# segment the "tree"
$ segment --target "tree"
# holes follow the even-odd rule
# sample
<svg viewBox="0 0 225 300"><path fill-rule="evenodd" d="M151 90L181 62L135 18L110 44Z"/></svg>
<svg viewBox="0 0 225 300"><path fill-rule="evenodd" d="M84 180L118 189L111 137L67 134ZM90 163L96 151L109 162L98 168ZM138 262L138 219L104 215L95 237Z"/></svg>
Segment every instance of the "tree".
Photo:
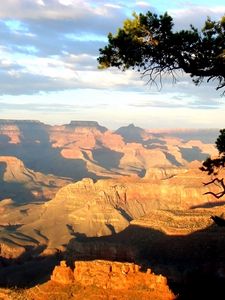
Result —
<svg viewBox="0 0 225 300"><path fill-rule="evenodd" d="M99 50L100 54L98 60L100 68L116 67L123 70L131 68L140 72L144 76L148 76L150 84L159 82L161 85L163 76L167 75L171 75L174 81L176 81L176 72L180 70L190 75L196 85L200 85L205 78L207 82L214 79L217 83L216 89L223 89L225 95L225 15L218 21L213 21L208 17L201 31L191 25L189 30L173 31L173 18L166 13L159 16L148 11L146 14L133 14L133 19L126 19L122 28L119 28L117 34L108 33L108 45ZM216 142L216 146L219 152L219 157L214 159L208 158L203 164L201 170L206 172L210 175L214 175L213 179L204 185L217 184L221 189L219 193L208 192L204 194L212 194L215 198L220 198L225 195L225 186L224 179L218 177L219 170L225 167L225 129L222 129Z"/></svg>
<svg viewBox="0 0 225 300"><path fill-rule="evenodd" d="M173 18L166 13L159 16L148 11L146 14L133 14L133 19L126 19L122 28L119 28L117 34L108 33L108 45L99 50L100 54L98 60L100 68L116 67L125 70L131 68L140 72L144 76L148 76L149 83L162 84L162 77L166 75L171 75L173 80L176 81L176 71L180 70L190 75L196 85L200 84L205 78L208 83L211 80L216 80L217 84L216 89L225 88L225 15L220 21L213 21L209 18L206 19L203 29L199 30L191 25L189 30L173 31Z"/></svg>

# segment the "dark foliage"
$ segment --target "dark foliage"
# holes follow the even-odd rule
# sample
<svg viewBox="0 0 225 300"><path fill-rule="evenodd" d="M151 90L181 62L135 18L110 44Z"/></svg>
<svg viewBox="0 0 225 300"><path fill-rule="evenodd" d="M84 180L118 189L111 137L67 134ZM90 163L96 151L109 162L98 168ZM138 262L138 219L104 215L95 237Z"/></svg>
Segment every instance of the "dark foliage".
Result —
<svg viewBox="0 0 225 300"><path fill-rule="evenodd" d="M206 186L212 184L213 184L217 185L220 189L220 191L216 193L210 191L205 193L206 194L210 194L217 198L218 199L224 196L225 194L225 187L224 178L219 178L219 171L225 167L225 129L221 129L220 131L220 135L218 137L216 141L216 148L218 149L219 155L217 158L207 158L203 163L201 168L200 169L205 172L212 176L212 180L206 183L203 184Z"/></svg>
<svg viewBox="0 0 225 300"><path fill-rule="evenodd" d="M202 171L206 171L209 175L214 174L212 175L217 175L220 169L224 167L225 167L225 129L221 129L220 132L220 134L217 139L215 143L219 153L219 156L216 158L208 158L204 161L202 166L201 169Z"/></svg>
<svg viewBox="0 0 225 300"><path fill-rule="evenodd" d="M173 31L173 18L166 13L159 16L148 11L146 14L134 14L132 19L125 20L122 28L119 28L117 34L108 33L108 45L101 49L98 60L100 68L116 67L124 70L132 68L142 73L143 76L148 76L149 83L161 84L162 77L165 75L171 75L173 80L176 81L176 71L179 70L189 73L196 85L201 83L205 77L206 81L217 80L217 89L225 88L225 16L219 21L206 20L202 30L197 29L191 25L189 30Z"/></svg>
<svg viewBox="0 0 225 300"><path fill-rule="evenodd" d="M211 218L215 223L216 224L221 227L225 227L225 220L224 219L220 217L215 215L216 216L211 216Z"/></svg>

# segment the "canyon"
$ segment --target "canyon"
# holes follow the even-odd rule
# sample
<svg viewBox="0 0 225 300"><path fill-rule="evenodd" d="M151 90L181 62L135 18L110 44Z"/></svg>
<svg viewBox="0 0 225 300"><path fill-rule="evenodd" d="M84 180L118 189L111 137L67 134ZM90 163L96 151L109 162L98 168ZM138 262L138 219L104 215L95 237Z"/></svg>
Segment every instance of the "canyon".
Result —
<svg viewBox="0 0 225 300"><path fill-rule="evenodd" d="M76 181L86 178L91 178L95 180L103 178L119 178L129 176L140 177L142 178L148 176L148 172L153 168L158 168L169 169L186 167L194 160L203 161L208 155L216 155L216 150L214 144L216 138L219 132L218 130L178 130L173 132L151 131L142 129L131 124L116 131L111 131L95 122L87 121L71 121L70 124L54 126L46 125L38 121L0 120L0 152L1 156L14 156L22 161L26 167L36 172L58 176L71 178Z"/></svg>
<svg viewBox="0 0 225 300"><path fill-rule="evenodd" d="M160 292L161 287L157 287L154 299L168 293L169 297L179 294L178 299L195 299L212 291L203 292L203 285L209 281L220 290L225 277L224 248L224 228L216 225L210 217L216 215L224 218L225 198L216 199L206 192L216 192L220 187L213 185L203 185L211 179L207 174L199 169L203 160L210 156L218 155L214 144L219 132L217 129L206 129L148 130L137 127L132 124L112 131L94 121L73 121L69 124L49 126L38 121L0 120L0 285L28 287L36 286L40 282L47 281L42 288L48 292L58 293L57 283L49 280L55 266L64 258L72 271L74 263L91 271L92 265L87 264L92 262L97 271L86 278L83 271L82 276L87 284L102 272L101 282L112 276L106 270L112 269L111 262L140 265L143 270L150 270L156 274L152 278L161 274L167 278L169 286L173 288L173 294L165 290ZM91 284L86 293L96 292L96 300L101 294L103 300L110 296L102 287L96 290L96 284ZM127 299L133 299L140 282L133 278L134 287L126 289ZM137 298L151 297L151 288L145 286ZM78 293L85 293L80 281ZM121 299L117 291L112 293L115 299ZM192 290L197 282L199 288L195 294ZM70 282L69 290L77 288ZM141 279L144 273L134 275ZM224 171L220 171L219 176L224 177ZM25 291L27 299L29 293Z"/></svg>

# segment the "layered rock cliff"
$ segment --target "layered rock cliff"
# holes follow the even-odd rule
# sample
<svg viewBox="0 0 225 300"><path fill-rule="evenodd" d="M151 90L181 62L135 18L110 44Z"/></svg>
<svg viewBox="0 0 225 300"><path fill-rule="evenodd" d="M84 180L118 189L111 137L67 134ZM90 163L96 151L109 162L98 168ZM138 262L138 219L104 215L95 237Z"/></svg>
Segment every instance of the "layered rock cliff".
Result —
<svg viewBox="0 0 225 300"><path fill-rule="evenodd" d="M156 210L166 213L166 211L187 211L191 216L194 212L193 208L209 208L216 209L221 207L224 203L222 199L217 201L210 195L203 196L203 193L213 189L213 187L204 187L201 183L207 180L207 176L195 168L188 170L183 170L178 174L162 180L156 179L142 179L127 178L119 181L115 179L99 180L96 182L90 179L84 179L81 181L67 185L59 190L53 199L43 204L34 203L25 205L18 207L13 206L11 201L2 202L1 209L5 212L0 217L0 224L2 227L1 237L5 244L9 246L14 243L22 247L27 246L43 245L49 249L61 249L62 245L67 245L72 238L84 239L88 237L97 237L111 235L115 235L126 228L132 220L139 219L151 213ZM184 229L190 228L190 232L200 229L184 222ZM150 220L159 218L156 216L152 215ZM208 209L207 219L212 211ZM198 224L200 219L192 219ZM181 214L181 223L185 215ZM121 254L123 250L118 251Z"/></svg>

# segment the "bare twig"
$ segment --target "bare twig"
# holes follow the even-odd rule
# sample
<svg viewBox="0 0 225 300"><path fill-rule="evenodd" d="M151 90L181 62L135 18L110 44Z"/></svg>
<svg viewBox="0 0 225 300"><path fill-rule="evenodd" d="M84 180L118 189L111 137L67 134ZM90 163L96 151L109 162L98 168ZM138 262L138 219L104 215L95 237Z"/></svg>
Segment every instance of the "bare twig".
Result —
<svg viewBox="0 0 225 300"><path fill-rule="evenodd" d="M211 185L209 184L214 184L220 187L221 189L222 187L222 191L221 191L217 193L215 193L211 191L205 192L204 195L208 195L208 194L212 195L216 198L218 199L225 195L225 186L224 179L222 179L216 178L206 183L203 183L204 186Z"/></svg>

